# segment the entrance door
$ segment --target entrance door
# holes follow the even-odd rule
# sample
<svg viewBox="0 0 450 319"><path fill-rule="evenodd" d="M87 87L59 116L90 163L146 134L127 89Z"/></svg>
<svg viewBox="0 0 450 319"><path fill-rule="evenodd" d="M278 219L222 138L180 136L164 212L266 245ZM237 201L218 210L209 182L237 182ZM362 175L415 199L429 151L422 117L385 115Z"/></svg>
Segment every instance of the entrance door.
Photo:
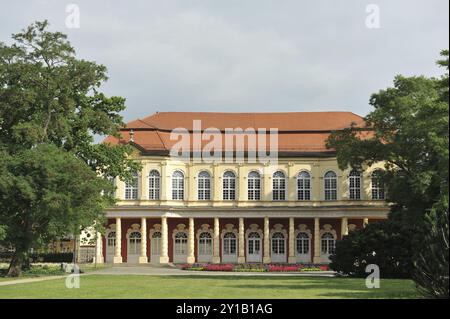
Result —
<svg viewBox="0 0 450 319"><path fill-rule="evenodd" d="M307 263L311 262L310 251L310 238L308 234L304 232L299 232L296 238L296 261L302 263Z"/></svg>
<svg viewBox="0 0 450 319"><path fill-rule="evenodd" d="M247 242L247 262L261 262L262 260L261 239L261 237L258 232L253 232L248 235Z"/></svg>
<svg viewBox="0 0 450 319"><path fill-rule="evenodd" d="M153 263L159 263L160 259L161 236L161 232L157 231L154 231L151 237L151 253L150 262Z"/></svg>
<svg viewBox="0 0 450 319"><path fill-rule="evenodd" d="M277 233L273 233L271 243L271 260L274 262L286 262L286 240L284 234L280 232L275 232Z"/></svg>
<svg viewBox="0 0 450 319"><path fill-rule="evenodd" d="M175 234L174 241L174 255L173 262L176 263L186 263L187 261L187 243L188 237L186 233L184 232L179 232Z"/></svg>
<svg viewBox="0 0 450 319"><path fill-rule="evenodd" d="M128 241L128 245L127 263L138 263L140 254L141 238L141 233L137 231L136 231L129 233Z"/></svg>
<svg viewBox="0 0 450 319"><path fill-rule="evenodd" d="M213 253L212 251L213 249L213 242L211 234L208 232L203 232L199 235L198 246L198 261L201 262L211 262Z"/></svg>
<svg viewBox="0 0 450 319"><path fill-rule="evenodd" d="M105 259L106 263L112 263L113 261L114 256L115 252L115 243L116 235L115 231L112 231L108 233L106 240L106 254Z"/></svg>
<svg viewBox="0 0 450 319"><path fill-rule="evenodd" d="M233 263L237 262L237 242L236 235L232 232L228 232L224 234L222 242L222 261L225 263Z"/></svg>

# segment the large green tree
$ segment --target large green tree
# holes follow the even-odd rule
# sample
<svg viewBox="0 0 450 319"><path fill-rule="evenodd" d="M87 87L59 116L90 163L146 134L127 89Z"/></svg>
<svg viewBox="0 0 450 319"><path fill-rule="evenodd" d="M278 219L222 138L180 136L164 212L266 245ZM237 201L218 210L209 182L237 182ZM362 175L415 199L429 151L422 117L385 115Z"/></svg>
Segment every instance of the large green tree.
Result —
<svg viewBox="0 0 450 319"><path fill-rule="evenodd" d="M0 150L2 159L0 163L0 223L3 234L3 244L12 244L16 251L10 267L9 275L18 275L29 248L39 244L44 244L58 235L73 233L101 218L100 208L109 204L106 187L102 179L119 176L124 179L130 178L130 170L138 168L138 164L130 160L131 147L119 145L94 144L94 135L118 135L123 122L119 113L125 108L124 99L116 96L108 97L100 91L101 84L107 80L106 67L97 63L76 58L75 51L63 33L49 31L47 21L34 23L19 33L12 35L12 45L0 44ZM55 163L61 164L65 170L56 168L45 151L54 156ZM63 198L78 198L78 201L68 200L65 204ZM62 187L61 180L68 181L67 187ZM90 183L82 182L80 176L84 177ZM33 159L34 163L26 162L27 157ZM69 180L78 181L80 185L72 184ZM83 204L80 195L86 196ZM75 209L78 215L74 219Z"/></svg>
<svg viewBox="0 0 450 319"><path fill-rule="evenodd" d="M358 168L378 162L385 162L385 168L382 178L387 188L387 200L392 203L389 221L402 223L406 231L414 235L410 240L414 245L406 245L399 241L398 246L410 247L408 253L411 257L410 264L417 266L424 263L417 263L418 253L429 250L430 240L425 240L433 227L432 224L446 219L439 215L448 214L448 165L449 155L448 151L449 135L448 51L444 49L441 53L443 59L437 63L448 70L439 78L428 78L424 76L415 76L411 77L397 76L394 81L394 87L382 90L371 96L370 103L375 109L365 117L367 126L363 128L352 127L342 131L332 133L326 146L336 149L337 158L340 168L354 167ZM447 268L447 273L436 274L435 276L446 277L448 289L448 250L447 258L430 261L447 263L438 269ZM436 249L445 245L436 244ZM447 207L442 208L442 203L446 203ZM445 256L445 252L440 250L440 254ZM446 236L448 244L448 226ZM339 254L338 248L335 255ZM384 245L380 240L380 246Z"/></svg>

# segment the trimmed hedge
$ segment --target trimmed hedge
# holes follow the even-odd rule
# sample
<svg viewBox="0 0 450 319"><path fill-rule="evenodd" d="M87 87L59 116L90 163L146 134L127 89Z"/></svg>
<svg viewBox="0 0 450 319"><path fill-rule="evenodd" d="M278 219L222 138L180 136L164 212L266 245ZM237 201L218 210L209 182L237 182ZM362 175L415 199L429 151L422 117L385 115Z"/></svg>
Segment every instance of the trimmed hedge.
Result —
<svg viewBox="0 0 450 319"><path fill-rule="evenodd" d="M46 262L51 263L72 262L73 258L73 253L69 252L71 253L36 253L30 254L30 262L32 263L41 262L45 263ZM13 254L12 252L3 252L1 253L0 254L0 262L4 262L9 263Z"/></svg>

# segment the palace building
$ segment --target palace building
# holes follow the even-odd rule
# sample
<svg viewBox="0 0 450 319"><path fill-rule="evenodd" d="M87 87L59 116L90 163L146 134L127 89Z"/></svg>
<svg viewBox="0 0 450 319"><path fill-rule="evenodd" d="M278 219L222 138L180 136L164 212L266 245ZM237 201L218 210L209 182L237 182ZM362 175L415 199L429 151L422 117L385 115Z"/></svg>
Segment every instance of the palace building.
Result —
<svg viewBox="0 0 450 319"><path fill-rule="evenodd" d="M365 124L361 117L349 112L244 113L221 113L161 112L129 123L121 130L121 138L109 136L103 143L129 144L136 148L132 158L142 163L142 171L135 172L131 181L115 180L117 204L106 211L107 221L105 234L97 238L96 261L111 263L148 263L163 264L172 263L328 263L336 242L351 231L386 217L389 209L378 173L384 166L380 163L359 171L353 169L339 170L334 150L326 148L326 140L332 131L345 129L353 125L361 127ZM190 157L187 161L170 153L179 141L173 138L173 133L182 129L192 141L196 132L195 121L201 121L202 128L213 128L227 139L227 129L278 129L276 162L249 161L247 156L253 151L259 151L263 143L259 139L255 149L245 149L244 160L237 160L235 147L226 142L217 144L223 153L209 161L197 161ZM223 158L226 151L236 156L231 161ZM192 142L188 151L192 155L198 150ZM251 139L251 130L245 130L246 138ZM205 149L208 143L202 139L200 146Z"/></svg>

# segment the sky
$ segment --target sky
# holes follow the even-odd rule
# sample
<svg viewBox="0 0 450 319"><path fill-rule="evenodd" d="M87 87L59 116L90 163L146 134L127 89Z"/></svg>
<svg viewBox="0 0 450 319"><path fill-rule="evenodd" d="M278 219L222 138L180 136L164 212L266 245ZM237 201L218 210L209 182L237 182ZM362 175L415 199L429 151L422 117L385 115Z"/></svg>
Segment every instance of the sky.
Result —
<svg viewBox="0 0 450 319"><path fill-rule="evenodd" d="M363 116L370 112L369 98L371 94L392 85L393 77L399 74L437 76L443 72L435 64L441 50L449 47L449 0L367 0L312 0L308 1L268 0L225 0L95 1L10 1L0 0L0 41L11 44L11 34L16 33L34 21L47 19L51 24L50 28L67 34L79 57L105 65L108 69L109 80L101 87L106 94L125 97L127 108L122 114L126 121L145 117L157 111L273 112L324 111L350 111ZM68 4L76 4L79 10L79 27L73 28L73 9L66 10Z"/></svg>

